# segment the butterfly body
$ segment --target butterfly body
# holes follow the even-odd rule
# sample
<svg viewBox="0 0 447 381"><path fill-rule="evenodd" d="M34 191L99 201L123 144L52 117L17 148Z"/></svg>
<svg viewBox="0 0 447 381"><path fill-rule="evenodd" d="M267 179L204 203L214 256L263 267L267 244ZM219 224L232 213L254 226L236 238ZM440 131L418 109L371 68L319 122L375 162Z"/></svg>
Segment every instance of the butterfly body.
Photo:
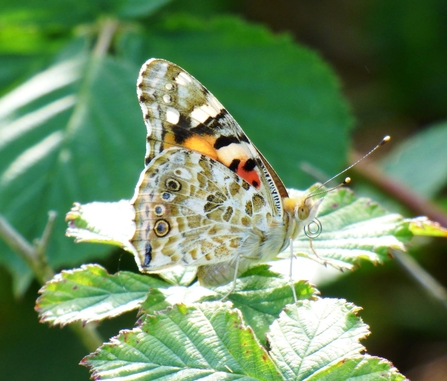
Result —
<svg viewBox="0 0 447 381"><path fill-rule="evenodd" d="M306 196L290 197L278 176L267 161L251 142L234 119L211 93L193 77L176 65L160 59L152 59L143 64L137 84L137 91L148 133L145 168L140 177L132 203L135 209L136 232L132 240L138 254L137 262L141 270L147 272L158 272L175 265L194 266L198 267L199 278L204 285L215 285L230 281L236 272L241 272L255 263L271 260L281 251L316 217L319 203Z"/></svg>

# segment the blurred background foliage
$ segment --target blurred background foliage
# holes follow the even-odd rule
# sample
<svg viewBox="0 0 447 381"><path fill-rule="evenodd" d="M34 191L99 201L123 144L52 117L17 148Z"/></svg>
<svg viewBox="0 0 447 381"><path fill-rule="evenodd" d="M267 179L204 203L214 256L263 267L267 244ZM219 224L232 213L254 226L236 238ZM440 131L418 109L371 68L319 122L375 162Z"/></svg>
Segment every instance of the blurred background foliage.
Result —
<svg viewBox="0 0 447 381"><path fill-rule="evenodd" d="M81 0L9 0L0 5L0 199L0 213L30 242L42 235L50 208L59 213L46 251L54 271L100 260L112 273L120 269L136 269L132 257L104 246L78 245L63 237L65 226L63 219L72 202L111 201L130 198L143 163L145 131L135 93L135 83L140 65L152 56L168 59L185 68L209 88L232 113L289 186L305 189L321 176L326 179L373 146L383 135L390 134L394 140L375 156L376 165L367 169L360 165L352 176L355 190L407 216L426 215L446 226L447 138L447 3L442 0L416 0L314 1L303 0L257 1ZM367 266L330 282L313 279L324 296L342 297L363 307L362 318L371 326L372 335L365 343L369 353L385 357L413 381L447 379L447 312L444 304L425 291L400 266L397 260L380 267ZM0 373L10 380L88 380L88 371L76 365L87 352L70 330L55 330L39 324L33 306L39 287L30 268L4 243L0 242L0 355ZM410 254L442 284L446 283L446 239L415 239ZM132 313L101 325L100 331L106 339L124 327L132 327L136 315ZM310 170L303 172L298 166L304 162Z"/></svg>

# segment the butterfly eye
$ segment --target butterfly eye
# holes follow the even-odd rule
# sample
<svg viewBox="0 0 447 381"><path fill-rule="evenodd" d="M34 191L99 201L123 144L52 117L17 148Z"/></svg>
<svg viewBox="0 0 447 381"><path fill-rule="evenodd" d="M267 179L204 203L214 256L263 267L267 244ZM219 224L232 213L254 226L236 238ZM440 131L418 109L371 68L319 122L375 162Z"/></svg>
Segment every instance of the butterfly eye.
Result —
<svg viewBox="0 0 447 381"><path fill-rule="evenodd" d="M309 214L309 209L307 205L302 205L298 207L298 216L300 220L304 220L308 218Z"/></svg>

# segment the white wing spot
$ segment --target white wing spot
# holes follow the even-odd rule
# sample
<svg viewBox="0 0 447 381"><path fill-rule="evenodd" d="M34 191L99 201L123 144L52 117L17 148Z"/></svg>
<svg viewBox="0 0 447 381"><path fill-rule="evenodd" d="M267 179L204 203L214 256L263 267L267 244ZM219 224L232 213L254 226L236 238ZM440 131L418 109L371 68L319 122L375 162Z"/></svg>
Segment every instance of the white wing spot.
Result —
<svg viewBox="0 0 447 381"><path fill-rule="evenodd" d="M167 83L166 85L165 83L165 89L168 90L172 90L173 89L173 85L171 83Z"/></svg>
<svg viewBox="0 0 447 381"><path fill-rule="evenodd" d="M163 97L163 101L167 104L171 103L172 100L170 95L168 94L164 94Z"/></svg>
<svg viewBox="0 0 447 381"><path fill-rule="evenodd" d="M180 85L185 86L192 82L192 81L189 75L181 71L175 79L175 83L176 82Z"/></svg>
<svg viewBox="0 0 447 381"><path fill-rule="evenodd" d="M209 117L215 117L219 114L221 110L219 109L214 108L212 105L208 104L204 104L202 105L194 108L194 109L191 113L191 118L201 123L205 122Z"/></svg>
<svg viewBox="0 0 447 381"><path fill-rule="evenodd" d="M218 160L226 166L229 167L235 157L243 161L250 159L250 157L247 153L246 144L243 142L236 144L231 144L227 146L223 147L218 150Z"/></svg>
<svg viewBox="0 0 447 381"><path fill-rule="evenodd" d="M178 123L180 118L180 114L178 110L174 108L170 107L168 107L166 113L166 118L167 122L168 122L175 125L176 124Z"/></svg>

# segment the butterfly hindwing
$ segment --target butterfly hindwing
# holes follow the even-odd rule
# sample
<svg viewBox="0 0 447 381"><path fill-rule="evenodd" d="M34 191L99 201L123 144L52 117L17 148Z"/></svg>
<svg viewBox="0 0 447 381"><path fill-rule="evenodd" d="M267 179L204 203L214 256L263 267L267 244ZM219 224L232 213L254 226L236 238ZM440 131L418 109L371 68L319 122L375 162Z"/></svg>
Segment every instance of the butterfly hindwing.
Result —
<svg viewBox="0 0 447 381"><path fill-rule="evenodd" d="M192 266L208 265L231 260L239 255L256 257L264 238L263 231L267 230L271 212L264 198L254 187L219 162L204 155L190 150L172 148L155 157L142 173L132 202L135 209L136 232L132 241L139 255L140 268L147 272L155 272L177 264Z"/></svg>

